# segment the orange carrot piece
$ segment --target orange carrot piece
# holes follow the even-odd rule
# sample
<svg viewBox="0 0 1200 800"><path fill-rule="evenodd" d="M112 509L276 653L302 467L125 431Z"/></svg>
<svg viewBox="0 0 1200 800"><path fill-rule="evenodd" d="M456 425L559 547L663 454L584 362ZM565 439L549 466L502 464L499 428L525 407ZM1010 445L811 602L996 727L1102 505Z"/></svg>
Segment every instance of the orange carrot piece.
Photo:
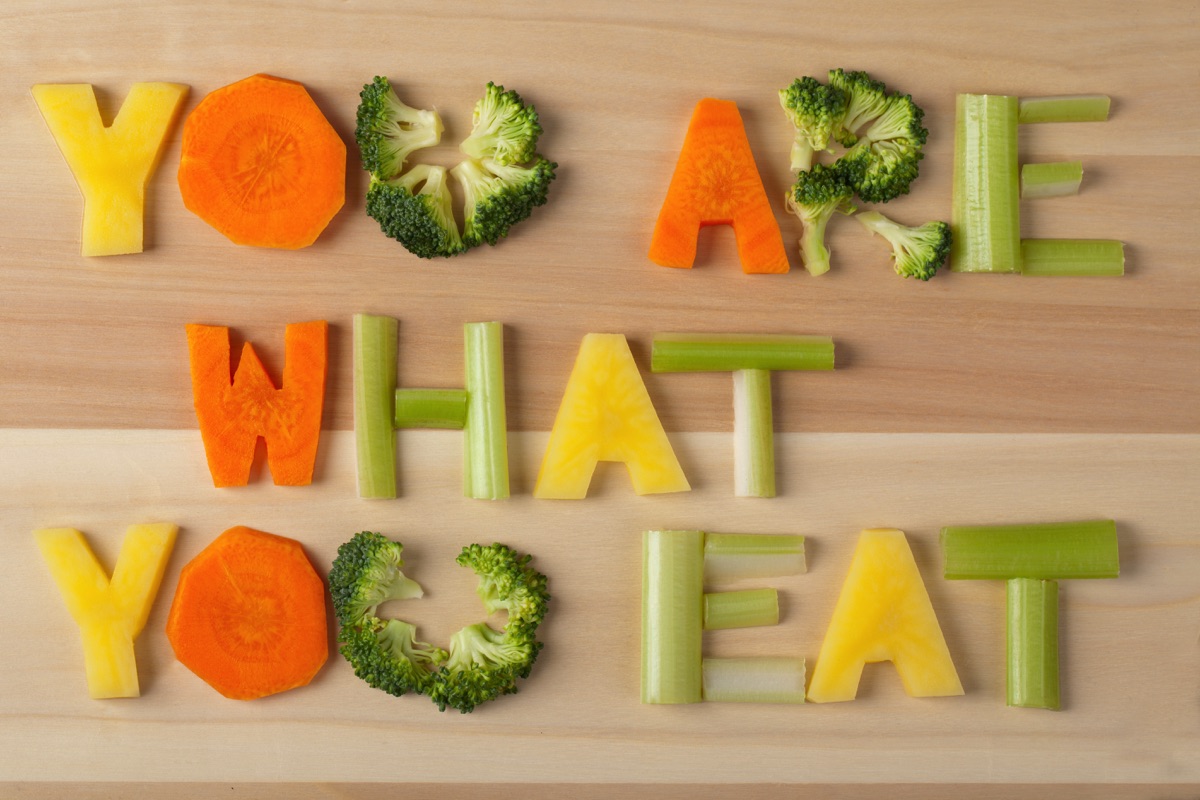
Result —
<svg viewBox="0 0 1200 800"><path fill-rule="evenodd" d="M691 268L695 260L699 227L726 224L733 226L741 265L744 273L787 273L789 264L781 233L758 172L739 111L733 102L708 98L700 101L695 107L671 182L653 234L649 257L655 263L667 267Z"/></svg>
<svg viewBox="0 0 1200 800"><path fill-rule="evenodd" d="M227 698L247 700L258 698L308 684L328 659L328 639L324 584L298 541L238 525L224 532L182 569L165 631L178 660Z"/></svg>
<svg viewBox="0 0 1200 800"><path fill-rule="evenodd" d="M187 324L194 403L211 474L216 487L247 486L259 436L266 440L269 469L276 485L304 485L311 484L320 432L327 366L327 322L315 321L285 326L285 362L282 388L276 389L249 341L245 343L236 373L232 375L228 327Z"/></svg>
<svg viewBox="0 0 1200 800"><path fill-rule="evenodd" d="M237 244L298 250L312 244L345 202L346 146L300 83L259 74L209 93L189 116L184 125L178 181L185 206Z"/></svg>

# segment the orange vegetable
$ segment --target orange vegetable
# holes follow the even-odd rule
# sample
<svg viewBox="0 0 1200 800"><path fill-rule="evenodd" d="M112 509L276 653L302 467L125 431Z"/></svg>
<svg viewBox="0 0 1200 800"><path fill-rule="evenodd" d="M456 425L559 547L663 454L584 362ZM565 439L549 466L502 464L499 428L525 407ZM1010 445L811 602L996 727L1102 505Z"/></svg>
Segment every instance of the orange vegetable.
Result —
<svg viewBox="0 0 1200 800"><path fill-rule="evenodd" d="M300 83L264 75L256 75L209 93L190 115L184 125L178 181L185 206L237 244L298 250L312 244L345 202L346 146Z"/></svg>
<svg viewBox="0 0 1200 800"><path fill-rule="evenodd" d="M649 256L654 263L670 267L691 268L695 260L699 227L723 224L733 225L742 270L747 273L787 273L789 264L781 233L764 189L736 103L708 98L700 101L695 108L671 182L653 234Z"/></svg>
<svg viewBox="0 0 1200 800"><path fill-rule="evenodd" d="M311 484L320 432L327 365L327 322L315 321L285 326L285 361L282 388L276 389L249 341L244 344L236 373L231 376L229 329L221 326L187 325L194 403L211 475L216 487L247 485L259 436L266 440L268 463L275 485L304 485Z"/></svg>
<svg viewBox="0 0 1200 800"><path fill-rule="evenodd" d="M228 529L182 569L165 631L178 660L224 696L234 699L254 699L308 684L324 664L329 653L324 584L299 545L292 539L240 526Z"/></svg>

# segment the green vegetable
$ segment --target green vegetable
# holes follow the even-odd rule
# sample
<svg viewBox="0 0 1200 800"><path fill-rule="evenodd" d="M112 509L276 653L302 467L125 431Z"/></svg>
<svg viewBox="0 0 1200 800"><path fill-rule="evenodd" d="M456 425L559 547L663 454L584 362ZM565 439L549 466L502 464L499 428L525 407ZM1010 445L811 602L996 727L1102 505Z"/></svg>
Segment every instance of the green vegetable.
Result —
<svg viewBox="0 0 1200 800"><path fill-rule="evenodd" d="M1029 276L1118 276L1124 274L1124 247L1122 242L1112 240L1052 239L1021 239L1022 273Z"/></svg>
<svg viewBox="0 0 1200 800"><path fill-rule="evenodd" d="M1013 96L961 94L957 96L953 185L951 270L962 272L1019 272L1021 268L1017 134L1018 100Z"/></svg>
<svg viewBox="0 0 1200 800"><path fill-rule="evenodd" d="M805 703L805 659L760 657L756 658L705 658L702 662L703 698L707 702Z"/></svg>
<svg viewBox="0 0 1200 800"><path fill-rule="evenodd" d="M703 597L703 629L708 630L728 629L776 625L779 621L778 591L770 587L739 591L705 593Z"/></svg>
<svg viewBox="0 0 1200 800"><path fill-rule="evenodd" d="M654 372L734 371L750 369L763 370L832 370L834 366L834 344L832 338L825 336L769 334L660 333L652 337L651 368Z"/></svg>
<svg viewBox="0 0 1200 800"><path fill-rule="evenodd" d="M509 482L503 344L503 325L497 321L464 324L465 381L468 403L464 428L464 492L467 497L478 499L506 499L510 492Z"/></svg>
<svg viewBox="0 0 1200 800"><path fill-rule="evenodd" d="M810 171L800 171L786 199L787 209L801 220L803 227L800 243L800 251L805 268L813 275L825 274L830 268L829 252L825 245L825 231L829 221L835 212L850 214L856 209L851 202L855 191L849 179L847 162L841 159L832 166L816 163Z"/></svg>
<svg viewBox="0 0 1200 800"><path fill-rule="evenodd" d="M1080 188L1083 172L1082 163L1078 161L1068 162L1030 163L1022 165L1020 173L1020 198L1027 199L1066 196L1077 194Z"/></svg>
<svg viewBox="0 0 1200 800"><path fill-rule="evenodd" d="M444 127L437 112L414 109L400 101L387 78L376 76L372 83L366 84L360 94L360 103L357 109L355 139L358 145L364 169L380 180L389 180L400 173L409 155L416 150L438 145Z"/></svg>
<svg viewBox="0 0 1200 800"><path fill-rule="evenodd" d="M530 216L534 208L545 204L549 187L554 178L557 164L538 155L530 165L502 165L494 161L467 160L454 167L451 172L462 187L464 198L464 216L463 241L468 248L485 243L493 245L506 236L512 227Z"/></svg>
<svg viewBox="0 0 1200 800"><path fill-rule="evenodd" d="M734 472L735 495L739 497L775 497L776 493L772 398L771 393L771 372L759 369L733 371L734 427Z"/></svg>
<svg viewBox="0 0 1200 800"><path fill-rule="evenodd" d="M944 559L944 578L949 579L986 579L1037 578L1041 579L1116 578L1119 573L1118 547L1115 523L1111 520L1019 525L944 527L941 532L941 542Z"/></svg>
<svg viewBox="0 0 1200 800"><path fill-rule="evenodd" d="M366 213L378 222L384 234L400 242L407 250L421 258L448 257L460 254L467 249L459 233L452 206L452 199L446 179L446 171L444 167L419 164L400 176L384 180L372 176L366 198Z"/></svg>
<svg viewBox="0 0 1200 800"><path fill-rule="evenodd" d="M698 531L651 530L643 533L643 572L641 702L652 704L695 703L702 699L701 655L703 620L704 533Z"/></svg>
<svg viewBox="0 0 1200 800"><path fill-rule="evenodd" d="M467 413L468 393L464 390L412 389L395 389L395 428L462 429L465 424Z"/></svg>
<svg viewBox="0 0 1200 800"><path fill-rule="evenodd" d="M1108 118L1110 106L1110 98L1105 95L1094 94L1029 98L1019 98L1019 124L1039 123L1104 121Z"/></svg>
<svg viewBox="0 0 1200 800"><path fill-rule="evenodd" d="M932 221L916 227L905 226L893 221L876 211L869 211L857 214L857 219L869 230L883 237L891 245L895 271L899 275L924 281L929 280L945 262L951 250L951 233L949 225L940 221Z"/></svg>
<svg viewBox="0 0 1200 800"><path fill-rule="evenodd" d="M395 388L397 380L398 321L391 317L356 313L353 319L354 424L356 447L358 494L360 498L394 498L396 494L395 449Z"/></svg>
<svg viewBox="0 0 1200 800"><path fill-rule="evenodd" d="M830 139L841 129L849 102L847 94L837 87L822 84L812 77L796 78L788 87L779 91L780 103L796 130L791 151L791 169L797 171L807 171L812 167L814 151L828 151Z"/></svg>
<svg viewBox="0 0 1200 800"><path fill-rule="evenodd" d="M470 135L459 145L462 152L476 160L491 160L501 165L522 164L535 158L537 141L543 131L534 106L525 104L517 92L489 82L486 86L484 96L476 103L473 114L473 126Z"/></svg>
<svg viewBox="0 0 1200 800"><path fill-rule="evenodd" d="M798 535L705 533L703 545L704 577L706 581L715 583L801 574L806 571L804 537Z"/></svg>
<svg viewBox="0 0 1200 800"><path fill-rule="evenodd" d="M1006 635L1007 667L1007 706L1060 709L1058 613L1058 586L1056 581L1025 578L1014 578L1007 581L1007 631Z"/></svg>

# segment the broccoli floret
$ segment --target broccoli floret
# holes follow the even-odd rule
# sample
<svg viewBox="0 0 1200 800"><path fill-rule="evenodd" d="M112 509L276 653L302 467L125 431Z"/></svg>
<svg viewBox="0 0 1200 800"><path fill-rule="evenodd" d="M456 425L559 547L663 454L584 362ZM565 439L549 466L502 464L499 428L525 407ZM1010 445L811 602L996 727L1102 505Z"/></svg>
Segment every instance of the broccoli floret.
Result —
<svg viewBox="0 0 1200 800"><path fill-rule="evenodd" d="M527 677L543 645L536 638L536 632L546 613L549 597L546 576L529 566L530 556L519 554L502 544L497 543L490 546L468 545L457 558L457 564L471 568L479 577L478 593L490 614L498 610L506 610L508 617L503 631L496 631L484 623L468 626L452 637L448 659L437 673L430 695L440 709L453 708L468 714L479 704L517 691L516 681Z"/></svg>
<svg viewBox="0 0 1200 800"><path fill-rule="evenodd" d="M417 583L403 574L402 545L374 532L360 532L340 546L329 577L330 592L335 615L342 626L364 623L375 617L379 605L388 600L418 598L423 596L423 591Z"/></svg>
<svg viewBox="0 0 1200 800"><path fill-rule="evenodd" d="M460 254L466 250L453 214L451 194L446 179L446 171L444 167L418 164L399 177L382 181L372 175L366 198L366 212L375 220L386 235L398 241L412 253L422 258L447 257Z"/></svg>
<svg viewBox="0 0 1200 800"><path fill-rule="evenodd" d="M340 651L353 668L355 675L371 686L395 696L401 696L408 693L428 694L435 685L437 668L447 659L447 653L441 649L415 639L415 626L397 619L382 620L374 617L366 624L343 626L339 633Z"/></svg>
<svg viewBox="0 0 1200 800"><path fill-rule="evenodd" d="M791 85L779 91L780 103L795 128L795 136L791 151L791 169L806 171L811 168L814 152L828 150L829 142L834 133L841 130L848 106L848 95L838 87L822 84L812 77L796 78Z"/></svg>
<svg viewBox="0 0 1200 800"><path fill-rule="evenodd" d="M787 210L799 217L803 225L800 247L804 266L813 275L823 274L830 269L829 253L824 243L825 231L829 220L835 212L852 213L854 208L851 202L854 192L846 177L844 169L840 160L831 166L816 163L810 171L800 171L786 199Z"/></svg>
<svg viewBox="0 0 1200 800"><path fill-rule="evenodd" d="M538 139L542 132L535 106L525 104L517 92L489 82L481 99L476 103L473 114L473 128L468 138L461 143L460 150L476 160L490 159L500 165L523 164L534 158Z"/></svg>
<svg viewBox="0 0 1200 800"><path fill-rule="evenodd" d="M409 155L416 150L438 145L444 125L436 111L413 109L399 100L386 77L376 76L372 83L366 84L360 94L361 101L357 111L355 136L364 169L380 180L393 178L400 173Z"/></svg>
<svg viewBox="0 0 1200 800"><path fill-rule="evenodd" d="M829 85L845 93L848 99L846 111L839 128L833 132L834 138L848 148L856 143L859 129L867 123L876 119L884 113L888 105L888 97L886 85L870 77L866 72L860 71L847 72L839 68L829 71Z"/></svg>
<svg viewBox="0 0 1200 800"><path fill-rule="evenodd" d="M951 229L947 223L940 221L932 221L917 227L910 227L899 224L874 211L858 213L858 219L867 229L884 237L892 245L895 270L900 275L925 281L929 280L945 262L949 255L951 244Z"/></svg>
<svg viewBox="0 0 1200 800"><path fill-rule="evenodd" d="M466 247L473 247L483 243L493 245L506 236L511 227L529 217L535 207L543 205L546 201L549 187L555 176L556 164L539 155L530 166L502 165L494 161L469 159L450 170L462 187L464 198L464 223L462 241Z"/></svg>

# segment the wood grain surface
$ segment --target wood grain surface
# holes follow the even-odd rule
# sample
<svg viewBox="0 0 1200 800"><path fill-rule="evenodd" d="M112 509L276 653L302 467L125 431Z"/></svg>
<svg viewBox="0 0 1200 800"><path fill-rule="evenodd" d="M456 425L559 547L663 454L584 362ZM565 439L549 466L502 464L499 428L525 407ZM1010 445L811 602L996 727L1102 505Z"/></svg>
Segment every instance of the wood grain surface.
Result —
<svg viewBox="0 0 1200 800"><path fill-rule="evenodd" d="M161 3L7 0L0 8L0 527L8 547L0 590L0 795L123 797L157 784L159 796L365 797L393 782L470 797L481 782L527 797L673 796L956 797L1055 783L1060 797L1193 797L1200 782L1200 402L1200 272L1195 254L1195 184L1200 172L1200 10L1194 2L840 3L738 2L442 3L220 1ZM110 116L134 81L165 80L190 84L185 114L210 91L259 71L301 81L348 144L361 84L386 73L409 104L440 109L445 143L421 158L450 167L486 80L513 87L537 105L546 131L540 149L560 166L549 202L502 243L446 262L420 261L383 236L362 210L366 181L351 148L346 206L314 246L296 253L235 247L183 207L175 180L181 139L176 128L148 190L145 254L88 260L79 256L80 194L28 92L32 83L91 82ZM222 530L240 523L298 537L319 565L355 530L375 527L405 538L432 594L413 618L438 642L480 612L452 557L463 542L497 537L536 553L555 590L545 654L523 692L467 717L440 715L426 702L368 692L336 657L309 688L250 705L224 701L173 660L161 631L178 568ZM884 210L908 224L949 216L955 93L1110 93L1114 112L1107 123L1023 127L1022 161L1082 159L1086 177L1079 197L1022 203L1022 235L1124 240L1128 274L1112 280L944 274L924 285L891 275L887 246L847 218L830 224L831 273L813 279L795 255L800 224L783 209L791 131L774 94L794 77L839 67L865 69L923 105L930 134L920 181ZM907 529L968 693L962 699L910 701L887 666L868 670L858 702L833 706L648 708L637 705L639 531L664 526L805 533L811 539L810 574L778 583L788 605L779 628L708 637L711 652L789 652L815 658L858 529L878 524ZM645 369L653 333L670 330L816 333L835 337L837 371L777 376L781 498L760 502L732 498L729 376L646 374L647 385L696 491L675 497L633 498L621 469L604 469L583 503L536 502L528 494L580 337L594 331L625 333ZM497 505L461 499L457 433L400 435L401 500L359 502L353 489L350 317L361 310L401 319L400 380L404 386L462 386L461 323L504 321L515 497ZM192 412L184 324L228 324L280 374L284 323L328 319L333 353L317 483L308 488L211 489ZM1003 707L1003 589L992 584L942 581L936 535L941 524L1114 517L1120 529L1123 577L1063 586L1065 710L1057 715ZM130 703L88 701L74 632L28 534L39 525L79 526L109 559L126 524L158 518L181 524L181 540L138 653L146 696ZM655 267L644 255L693 104L706 95L737 101L794 265L787 276L743 276L728 228L705 230L695 270Z"/></svg>

